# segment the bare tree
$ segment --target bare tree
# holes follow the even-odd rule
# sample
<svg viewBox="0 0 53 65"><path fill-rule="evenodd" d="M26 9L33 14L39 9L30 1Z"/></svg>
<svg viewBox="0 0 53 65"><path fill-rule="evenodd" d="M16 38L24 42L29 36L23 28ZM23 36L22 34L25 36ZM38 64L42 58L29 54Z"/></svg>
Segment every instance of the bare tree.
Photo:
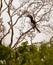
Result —
<svg viewBox="0 0 53 65"><path fill-rule="evenodd" d="M46 27L51 28L50 26L48 27L48 25L47 25L42 24L44 25L40 25L46 21L47 22L51 21L50 20L50 16L52 15L50 15L53 10L53 2L50 0L37 0L39 1L35 0L37 1L33 0L34 1L28 0L23 0L25 1L21 0L22 1L17 0L18 3L23 2L20 4L21 5L17 7L19 8L15 8L13 4L14 3L12 2L16 0L10 0L8 2L8 4L6 0L4 0L4 2L6 6L7 7L3 9L1 8L5 5L3 5L3 0L1 0L0 4L1 2L0 11L1 16L2 14L2 13L6 11L6 14L7 12L10 19L11 20L7 21L9 27L7 32L2 36L1 40L3 40L10 32L11 38L9 46L13 48L17 47L18 44L25 40L27 40L26 37L30 38L32 44L32 41L37 32L42 32L41 28L42 29L43 29L44 32L45 28ZM33 25L32 27L32 25L31 21L32 22L30 19L31 18L26 15L31 15L32 17L34 22L36 22L36 26ZM18 35L17 33L18 38L17 36L15 43L13 45L13 39L16 37L13 35L16 35L15 32L16 31L20 32L19 33ZM13 22L13 17L15 17L16 16L18 18L14 18L15 22L14 20ZM27 22L27 25L26 23L26 19L29 19ZM28 27L27 28L27 29L24 28ZM25 31L22 30L25 29Z"/></svg>

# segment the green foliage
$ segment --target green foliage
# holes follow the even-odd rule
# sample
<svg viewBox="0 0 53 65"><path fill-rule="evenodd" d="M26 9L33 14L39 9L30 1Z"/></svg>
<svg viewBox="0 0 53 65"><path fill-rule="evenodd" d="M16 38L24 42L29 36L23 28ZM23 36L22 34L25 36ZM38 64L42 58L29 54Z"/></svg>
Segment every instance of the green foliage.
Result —
<svg viewBox="0 0 53 65"><path fill-rule="evenodd" d="M28 45L28 42L24 42L16 49L14 49L14 50L8 47L7 47L0 45L0 65L53 65L53 43L41 43L41 45L42 46L38 47L35 45L34 44Z"/></svg>
<svg viewBox="0 0 53 65"><path fill-rule="evenodd" d="M2 57L2 61L4 59L6 59L6 58L10 52L8 48L4 46L0 45L0 61Z"/></svg>
<svg viewBox="0 0 53 65"><path fill-rule="evenodd" d="M0 65L6 65L4 64L9 65L14 65L9 63L11 62L12 63L13 63L14 53L14 52L11 48L3 46L4 45L0 45Z"/></svg>
<svg viewBox="0 0 53 65"><path fill-rule="evenodd" d="M43 60L43 64L46 65L53 65L53 44L47 43L49 44L42 44L40 48L40 56Z"/></svg>

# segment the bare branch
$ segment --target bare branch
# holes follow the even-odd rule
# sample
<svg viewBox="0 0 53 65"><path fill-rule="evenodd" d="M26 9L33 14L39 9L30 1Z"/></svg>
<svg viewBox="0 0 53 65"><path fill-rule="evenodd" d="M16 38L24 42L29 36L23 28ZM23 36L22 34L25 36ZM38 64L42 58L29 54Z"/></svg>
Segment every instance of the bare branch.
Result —
<svg viewBox="0 0 53 65"><path fill-rule="evenodd" d="M13 16L15 12L28 3L30 0L29 0L23 4L22 2L21 6L16 9L12 14L12 16Z"/></svg>
<svg viewBox="0 0 53 65"><path fill-rule="evenodd" d="M53 5L52 5L48 12L44 13L41 17L39 21L36 22L40 22L42 20L43 16L52 11L51 9Z"/></svg>

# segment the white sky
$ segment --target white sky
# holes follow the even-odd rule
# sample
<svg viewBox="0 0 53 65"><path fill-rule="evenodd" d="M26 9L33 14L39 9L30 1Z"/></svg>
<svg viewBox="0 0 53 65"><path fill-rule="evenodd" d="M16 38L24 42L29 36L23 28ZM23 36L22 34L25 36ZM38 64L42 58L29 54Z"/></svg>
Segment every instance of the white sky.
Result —
<svg viewBox="0 0 53 65"><path fill-rule="evenodd" d="M46 32L46 34L42 31L42 33L37 33L34 39L33 39L33 43L35 43L35 42L48 41L52 35L53 33L53 31L52 34L50 34ZM4 22L5 22L3 23L5 26L6 27L6 33L9 28L9 26L8 26L7 21L9 21L9 16L8 16L8 13L6 11L2 13L2 17ZM13 3L12 3L15 8L18 8L20 6L20 4L22 4L22 2L20 2L20 0L13 0ZM20 33L14 28L14 32L15 34L14 34L14 40L13 41L14 44L16 42L17 35L20 36L18 35ZM6 43L8 43L8 41L10 40L10 35L7 35L7 37L5 37L6 38L5 41ZM51 14L52 16L50 18L49 24L51 22L53 23L53 15ZM27 26L31 26L26 22L26 25L25 25L26 26L25 29L23 31L26 31L27 30ZM15 16L13 17L13 21L15 21L17 19L17 16ZM3 2L4 5L3 5L3 10L6 6L3 1ZM21 23L18 24L18 27L19 27L19 24L20 26L22 25L20 25ZM33 0L31 0L32 2ZM26 21L28 21L28 19ZM17 25L15 27L17 27ZM8 0L7 0L8 1ZM18 2L19 2L19 3ZM52 25L53 26L53 25ZM18 34L17 34L18 33Z"/></svg>

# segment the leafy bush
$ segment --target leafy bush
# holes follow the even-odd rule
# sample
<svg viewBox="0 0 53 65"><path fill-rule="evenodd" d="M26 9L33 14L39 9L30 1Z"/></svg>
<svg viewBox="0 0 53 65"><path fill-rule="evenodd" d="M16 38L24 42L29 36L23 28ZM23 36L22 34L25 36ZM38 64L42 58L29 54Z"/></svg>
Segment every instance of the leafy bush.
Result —
<svg viewBox="0 0 53 65"><path fill-rule="evenodd" d="M8 47L7 47L0 45L0 65L53 65L53 43L41 43L40 47L37 47L37 46L33 44L30 45L29 46L27 42L23 42L17 49L14 49L14 50Z"/></svg>

